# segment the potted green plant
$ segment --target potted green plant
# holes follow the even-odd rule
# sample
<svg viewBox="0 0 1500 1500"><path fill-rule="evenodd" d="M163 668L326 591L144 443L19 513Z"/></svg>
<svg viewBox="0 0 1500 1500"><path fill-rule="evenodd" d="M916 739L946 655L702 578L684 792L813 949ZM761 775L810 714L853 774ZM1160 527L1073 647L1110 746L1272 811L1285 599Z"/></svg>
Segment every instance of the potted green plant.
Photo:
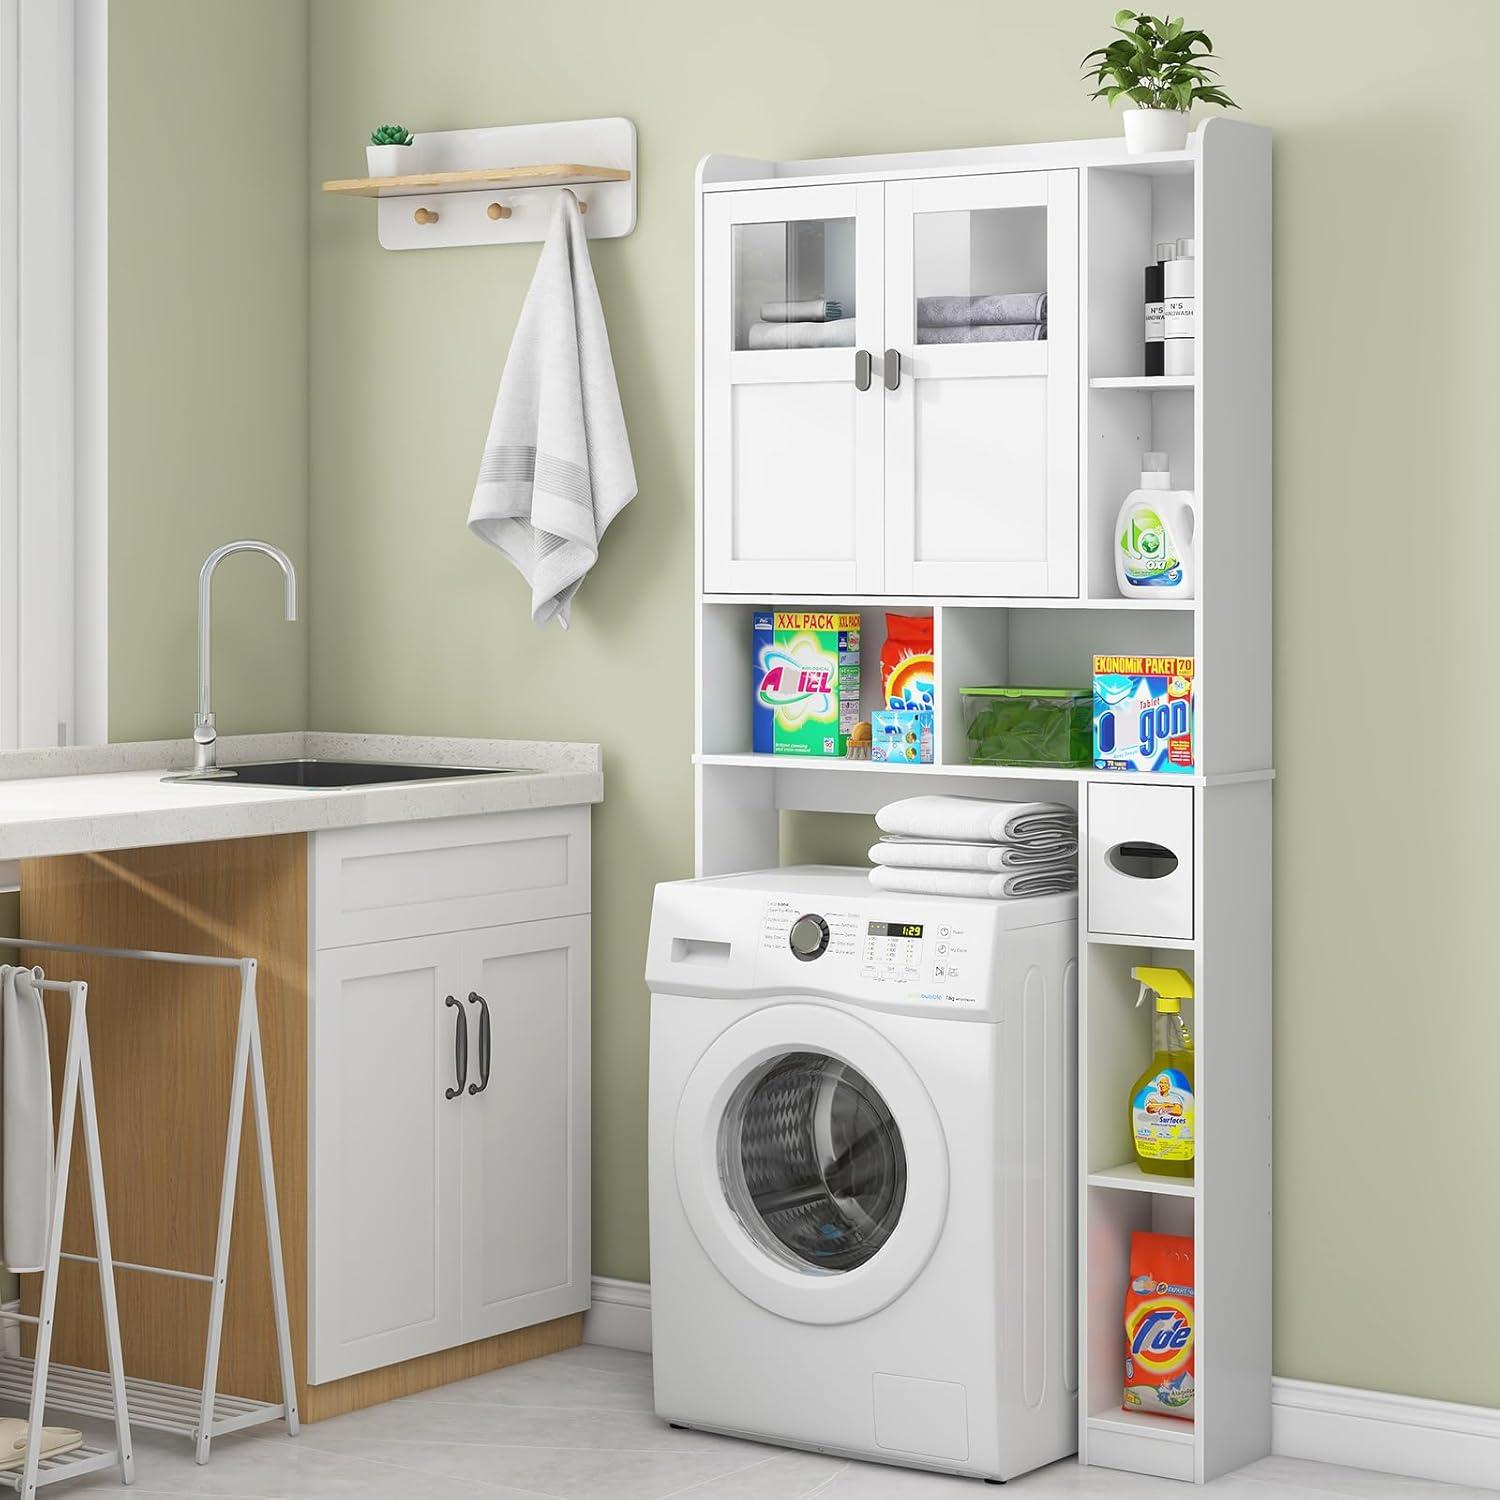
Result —
<svg viewBox="0 0 1500 1500"><path fill-rule="evenodd" d="M1083 58L1084 77L1098 85L1091 98L1105 97L1111 105L1123 95L1137 106L1124 114L1126 147L1132 154L1176 150L1184 148L1190 126L1189 111L1199 102L1230 108L1238 107L1217 83L1215 72L1204 64L1213 56L1211 39L1201 30L1186 28L1182 17L1155 17L1125 9L1115 13L1114 26L1120 38Z"/></svg>
<svg viewBox="0 0 1500 1500"><path fill-rule="evenodd" d="M368 172L371 177L387 177L404 175L413 169L411 164L415 155L413 135L401 125L383 124L371 131L370 144L366 149Z"/></svg>

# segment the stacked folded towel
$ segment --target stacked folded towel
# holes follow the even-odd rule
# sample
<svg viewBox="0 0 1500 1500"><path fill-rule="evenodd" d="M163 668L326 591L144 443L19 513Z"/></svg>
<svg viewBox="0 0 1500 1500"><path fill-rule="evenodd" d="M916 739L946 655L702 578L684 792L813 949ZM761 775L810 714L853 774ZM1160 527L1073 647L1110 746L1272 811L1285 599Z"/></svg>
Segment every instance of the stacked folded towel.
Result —
<svg viewBox="0 0 1500 1500"><path fill-rule="evenodd" d="M751 350L835 347L852 347L854 342L854 320L839 301L825 298L809 298L797 300L767 302L760 308L760 319L749 326L747 345Z"/></svg>
<svg viewBox="0 0 1500 1500"><path fill-rule="evenodd" d="M936 296L919 298L917 302L918 342L925 344L959 344L993 342L1039 341L1047 339L1047 295L1044 291L960 296Z"/></svg>
<svg viewBox="0 0 1500 1500"><path fill-rule="evenodd" d="M940 895L1013 899L1072 891L1077 887L1077 818L1073 810L1060 804L946 796L908 798L882 808L875 817L884 837L869 850L871 883L882 890Z"/></svg>

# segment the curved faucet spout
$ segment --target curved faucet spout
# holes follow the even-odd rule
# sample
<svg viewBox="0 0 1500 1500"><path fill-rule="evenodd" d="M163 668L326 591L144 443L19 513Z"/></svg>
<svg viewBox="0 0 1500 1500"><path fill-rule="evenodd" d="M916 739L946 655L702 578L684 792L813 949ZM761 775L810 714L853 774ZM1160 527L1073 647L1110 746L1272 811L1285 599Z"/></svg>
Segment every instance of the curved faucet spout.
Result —
<svg viewBox="0 0 1500 1500"><path fill-rule="evenodd" d="M297 619L295 567L287 554L273 544L253 539L239 539L220 546L207 557L200 571L198 585L198 701L194 724L195 760L194 774L209 776L216 774L216 730L211 704L211 624L213 575L218 566L226 557L239 552L256 552L266 555L280 566L285 579L285 619L290 622Z"/></svg>

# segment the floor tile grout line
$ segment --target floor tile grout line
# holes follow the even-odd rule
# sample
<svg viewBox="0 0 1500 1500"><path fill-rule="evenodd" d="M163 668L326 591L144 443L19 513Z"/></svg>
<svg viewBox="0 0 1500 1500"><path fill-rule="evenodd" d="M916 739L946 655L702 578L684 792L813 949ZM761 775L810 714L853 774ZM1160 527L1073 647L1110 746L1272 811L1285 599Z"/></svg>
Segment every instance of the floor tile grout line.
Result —
<svg viewBox="0 0 1500 1500"><path fill-rule="evenodd" d="M695 1490L701 1490L704 1486L721 1483L726 1480L747 1474L772 1462L779 1455L771 1454L766 1457L703 1479L696 1480L686 1486L666 1492L657 1500L677 1500L678 1497L691 1495Z"/></svg>

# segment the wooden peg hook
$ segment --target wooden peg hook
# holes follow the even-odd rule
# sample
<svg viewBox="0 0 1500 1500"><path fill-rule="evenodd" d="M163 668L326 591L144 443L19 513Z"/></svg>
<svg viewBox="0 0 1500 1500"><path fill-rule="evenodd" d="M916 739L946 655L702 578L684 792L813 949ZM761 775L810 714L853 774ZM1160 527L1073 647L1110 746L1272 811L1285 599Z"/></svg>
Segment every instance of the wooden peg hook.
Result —
<svg viewBox="0 0 1500 1500"><path fill-rule="evenodd" d="M512 209L498 202L491 202L488 206L486 212L488 217L492 220L504 220L512 216Z"/></svg>
<svg viewBox="0 0 1500 1500"><path fill-rule="evenodd" d="M439 214L424 207L418 207L414 214L414 219L417 224L422 225L433 224L439 221Z"/></svg>

